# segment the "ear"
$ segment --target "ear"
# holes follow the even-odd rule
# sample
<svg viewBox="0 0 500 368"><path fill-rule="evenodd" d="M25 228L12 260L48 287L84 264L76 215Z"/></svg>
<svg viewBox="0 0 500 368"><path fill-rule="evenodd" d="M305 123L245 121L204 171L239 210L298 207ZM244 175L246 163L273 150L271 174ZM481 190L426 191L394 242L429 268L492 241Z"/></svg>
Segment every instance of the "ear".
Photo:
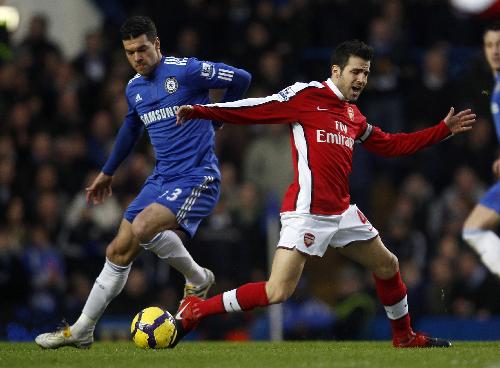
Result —
<svg viewBox="0 0 500 368"><path fill-rule="evenodd" d="M157 36L154 42L154 45L155 49L160 50L160 40Z"/></svg>
<svg viewBox="0 0 500 368"><path fill-rule="evenodd" d="M340 74L341 74L341 70L339 66L337 65L332 65L331 70L332 78L339 78Z"/></svg>

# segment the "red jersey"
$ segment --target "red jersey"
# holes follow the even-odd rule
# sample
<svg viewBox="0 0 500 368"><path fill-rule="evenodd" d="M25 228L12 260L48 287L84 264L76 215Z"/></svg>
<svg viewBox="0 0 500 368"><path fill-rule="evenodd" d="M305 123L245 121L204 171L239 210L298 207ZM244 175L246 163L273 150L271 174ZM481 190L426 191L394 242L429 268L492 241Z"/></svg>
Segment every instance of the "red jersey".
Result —
<svg viewBox="0 0 500 368"><path fill-rule="evenodd" d="M329 78L326 82L296 83L276 94L263 98L250 98L232 102L206 105L193 105L194 109L189 118L202 118L236 124L289 124L292 153L294 165L294 180L286 192L281 211L286 212L291 211L321 215L333 215L343 213L350 205L350 195L348 178L352 169L352 154L355 143L360 143L371 152L388 157L408 155L442 140L452 133L443 121L432 127L413 133L388 134L377 127L370 125L355 105L347 101Z"/></svg>

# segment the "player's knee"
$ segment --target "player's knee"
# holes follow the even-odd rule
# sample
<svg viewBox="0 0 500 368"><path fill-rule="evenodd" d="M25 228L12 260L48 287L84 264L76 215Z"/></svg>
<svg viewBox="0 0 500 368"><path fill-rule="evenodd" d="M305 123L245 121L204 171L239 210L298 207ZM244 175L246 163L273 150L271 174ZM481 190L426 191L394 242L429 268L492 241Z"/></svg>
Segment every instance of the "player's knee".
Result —
<svg viewBox="0 0 500 368"><path fill-rule="evenodd" d="M295 289L293 286L283 283L278 284L267 282L266 285L266 291L269 303L274 304L285 302L293 293Z"/></svg>
<svg viewBox="0 0 500 368"><path fill-rule="evenodd" d="M132 223L131 229L133 234L141 243L145 243L149 242L154 234L152 234L147 222L142 220L138 217L136 217L136 218Z"/></svg>
<svg viewBox="0 0 500 368"><path fill-rule="evenodd" d="M390 253L390 255L389 255L379 262L376 266L375 270L373 270L376 275L381 278L389 278L393 276L399 269L399 263L398 259L394 254Z"/></svg>

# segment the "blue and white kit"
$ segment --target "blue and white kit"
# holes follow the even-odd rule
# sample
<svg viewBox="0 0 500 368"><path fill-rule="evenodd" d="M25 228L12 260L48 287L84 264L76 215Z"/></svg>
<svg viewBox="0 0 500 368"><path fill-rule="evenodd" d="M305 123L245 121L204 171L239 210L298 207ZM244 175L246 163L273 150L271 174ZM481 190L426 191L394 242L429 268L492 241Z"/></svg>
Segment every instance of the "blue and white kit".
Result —
<svg viewBox="0 0 500 368"><path fill-rule="evenodd" d="M497 73L494 89L491 98L491 111L493 118L498 141L500 144L500 73ZM489 189L481 199L479 203L484 206L489 208L495 211L500 214L500 181L489 188Z"/></svg>
<svg viewBox="0 0 500 368"><path fill-rule="evenodd" d="M128 112L118 133L113 150L102 170L106 175L113 175L116 169L132 150L145 128L148 132L156 158L155 169L146 181L141 191L126 210L124 216L131 223L136 215L151 203L159 203L168 208L176 215L179 225L192 237L202 219L211 213L219 197L220 173L217 159L214 153L215 137L213 125L202 119L194 119L188 124L177 126L175 113L181 105L204 104L209 103L209 89L226 89L223 101L232 101L241 97L250 85L251 75L247 72L222 63L217 63L189 58L163 57L154 71L150 76L135 75L129 82L126 89Z"/></svg>

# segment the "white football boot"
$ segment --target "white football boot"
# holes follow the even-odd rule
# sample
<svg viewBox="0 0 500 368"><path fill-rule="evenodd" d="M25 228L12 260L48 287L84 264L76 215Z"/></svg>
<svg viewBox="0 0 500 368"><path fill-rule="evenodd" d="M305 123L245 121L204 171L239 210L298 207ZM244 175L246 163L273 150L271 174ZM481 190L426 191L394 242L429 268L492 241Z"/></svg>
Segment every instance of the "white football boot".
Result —
<svg viewBox="0 0 500 368"><path fill-rule="evenodd" d="M93 344L94 339L92 334L84 338L76 338L71 334L70 327L64 320L63 325L54 332L51 332L38 335L35 339L36 344L45 349L56 349L65 346L70 346L81 349L88 349Z"/></svg>
<svg viewBox="0 0 500 368"><path fill-rule="evenodd" d="M199 298L206 299L208 292L212 286L215 282L215 277L212 271L204 267L204 269L206 276L206 280L202 285L196 286L192 284L185 284L184 291L183 300L189 296L195 296Z"/></svg>

